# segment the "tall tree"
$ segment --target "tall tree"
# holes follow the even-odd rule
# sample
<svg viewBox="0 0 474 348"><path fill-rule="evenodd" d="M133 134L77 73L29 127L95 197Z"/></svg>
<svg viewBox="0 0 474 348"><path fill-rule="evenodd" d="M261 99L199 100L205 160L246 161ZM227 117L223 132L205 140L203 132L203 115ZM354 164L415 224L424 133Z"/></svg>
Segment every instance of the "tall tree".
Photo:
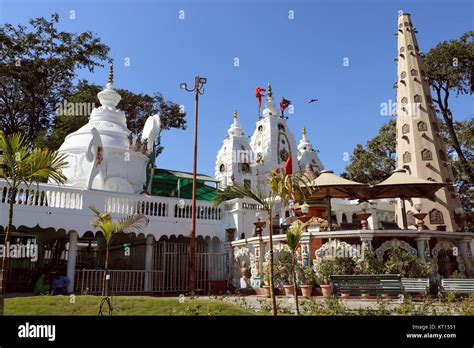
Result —
<svg viewBox="0 0 474 348"><path fill-rule="evenodd" d="M106 59L109 49L95 34L89 31L80 34L60 31L56 27L59 21L59 15L55 12L48 21L43 17L29 20L29 26L6 24L0 28L0 115L0 127L7 135L19 131L27 135L29 140L34 139L40 131L47 129L54 119L56 104L69 97L73 89L73 80L76 76L76 70L85 68L92 72L96 66L102 66L101 61Z"/></svg>
<svg viewBox="0 0 474 348"><path fill-rule="evenodd" d="M161 113L161 122L162 130L168 130L172 128L186 129L186 113L182 112L178 104L167 100L158 92L151 96L143 93L135 93L125 89L115 89L122 97L118 107L126 113L127 117L127 127L136 135L141 135L142 130L147 117L157 113ZM37 139L37 143L55 149L59 148L64 141L65 136L70 133L75 131L88 122L88 115L72 113L72 115L67 112L65 114L57 116L54 125L50 130L41 132ZM104 87L95 84L91 84L85 80L81 80L75 88L73 93L68 100L69 105L75 104L100 105L97 95ZM164 148L159 144L158 152L159 154Z"/></svg>
<svg viewBox="0 0 474 348"><path fill-rule="evenodd" d="M378 134L373 138L367 142L365 147L361 144L357 144L351 157L351 162L346 166L345 171L342 176L348 179L369 184L374 184L384 180L396 169L396 120L392 120L381 126Z"/></svg>
<svg viewBox="0 0 474 348"><path fill-rule="evenodd" d="M6 231L4 241L5 246L9 242L10 236L13 230L13 221L14 205L19 188L23 185L29 186L31 184L50 179L59 185L66 181L66 177L62 174L62 170L67 164L65 157L52 150L39 148L34 148L28 141L25 135L21 133L15 133L7 137L2 130L0 132L0 149L3 155L1 177L5 179L9 188L8 195L8 218ZM2 259L2 267L3 279L1 287L4 294L8 268L8 258L5 252Z"/></svg>
<svg viewBox="0 0 474 348"><path fill-rule="evenodd" d="M433 100L437 105L442 116L450 139L451 144L459 159L460 167L469 179L471 183L474 182L474 173L472 164L470 164L463 151L456 131L452 113L449 104L449 99L452 91L458 95L463 94L472 94L474 74L474 31L470 31L461 36L458 40L443 41L429 51L424 58L424 66L427 78L434 92L435 97Z"/></svg>

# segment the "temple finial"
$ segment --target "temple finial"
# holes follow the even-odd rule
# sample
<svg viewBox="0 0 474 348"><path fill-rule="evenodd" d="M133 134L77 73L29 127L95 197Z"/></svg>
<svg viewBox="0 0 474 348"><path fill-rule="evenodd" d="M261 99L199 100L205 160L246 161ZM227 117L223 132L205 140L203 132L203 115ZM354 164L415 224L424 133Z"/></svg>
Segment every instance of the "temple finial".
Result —
<svg viewBox="0 0 474 348"><path fill-rule="evenodd" d="M307 132L306 128L303 126L302 131L302 135L305 136L306 136Z"/></svg>
<svg viewBox="0 0 474 348"><path fill-rule="evenodd" d="M238 119L238 112L236 108L234 108L233 115L234 123L237 123Z"/></svg>
<svg viewBox="0 0 474 348"><path fill-rule="evenodd" d="M114 75L113 70L113 60L111 60L109 65L109 69L108 84L113 85L113 79Z"/></svg>
<svg viewBox="0 0 474 348"><path fill-rule="evenodd" d="M273 98L272 88L270 83L268 83L267 92L268 99L269 97L270 99Z"/></svg>

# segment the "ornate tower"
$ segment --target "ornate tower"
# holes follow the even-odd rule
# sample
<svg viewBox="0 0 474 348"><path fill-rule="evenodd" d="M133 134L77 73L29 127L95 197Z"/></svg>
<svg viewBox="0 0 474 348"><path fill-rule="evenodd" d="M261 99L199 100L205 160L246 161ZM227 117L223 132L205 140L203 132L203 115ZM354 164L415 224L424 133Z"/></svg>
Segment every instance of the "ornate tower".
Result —
<svg viewBox="0 0 474 348"><path fill-rule="evenodd" d="M234 121L228 130L228 134L224 140L223 144L217 155L215 171L215 176L220 182L220 187L223 188L235 182L247 185L255 185L255 181L253 173L254 170L252 161L253 157L252 151L250 147L248 138L244 136L244 131L238 123L238 113L235 109L233 116Z"/></svg>
<svg viewBox="0 0 474 348"><path fill-rule="evenodd" d="M398 30L396 34L398 38L398 80L396 84L397 92L397 119L396 123L397 131L397 167L406 169L410 174L420 178L441 182L454 183L453 173L448 161L447 151L440 133L438 122L429 87L423 68L423 64L416 38L416 30L412 25L410 13L403 13L398 18ZM421 202L423 211L428 213L426 224L430 230L443 229L444 225L448 231L456 231L458 227L454 221L454 210L462 205L452 185L437 191L434 201L427 199L412 199L412 202L407 202L407 211L409 226L414 219L411 214L415 213L414 205ZM402 217L398 216L399 225L401 225ZM397 211L401 211L399 202Z"/></svg>
<svg viewBox="0 0 474 348"><path fill-rule="evenodd" d="M297 161L297 150L295 138L289 129L286 120L279 116L279 111L273 96L271 85L269 84L267 90L267 99L263 113L263 118L256 123L256 129L251 138L250 144L255 156L255 173L258 185L263 185L266 177L270 172L282 166L287 160L290 155L292 158L292 169L294 173L298 170Z"/></svg>
<svg viewBox="0 0 474 348"><path fill-rule="evenodd" d="M317 152L313 148L311 143L307 137L307 132L305 127L303 127L302 132L302 137L298 145L298 163L300 172L304 172L306 168L309 164L316 173L321 172L324 168L319 158Z"/></svg>

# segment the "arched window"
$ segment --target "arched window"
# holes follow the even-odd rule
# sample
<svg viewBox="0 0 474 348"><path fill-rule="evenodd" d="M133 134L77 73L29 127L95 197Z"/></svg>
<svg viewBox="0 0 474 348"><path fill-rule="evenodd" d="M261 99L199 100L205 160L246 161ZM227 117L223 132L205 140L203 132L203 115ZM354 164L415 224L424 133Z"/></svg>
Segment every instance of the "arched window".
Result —
<svg viewBox="0 0 474 348"><path fill-rule="evenodd" d="M250 173L250 165L247 163L241 163L241 169L243 173Z"/></svg>
<svg viewBox="0 0 474 348"><path fill-rule="evenodd" d="M413 46L411 44L407 46L408 51L409 50L413 50Z"/></svg>
<svg viewBox="0 0 474 348"><path fill-rule="evenodd" d="M406 170L408 174L411 174L411 170L409 166L410 165L404 165L403 168L404 169Z"/></svg>
<svg viewBox="0 0 474 348"><path fill-rule="evenodd" d="M280 123L279 125L278 123L278 129L282 131L284 131L285 130L284 125Z"/></svg>
<svg viewBox="0 0 474 348"><path fill-rule="evenodd" d="M408 101L407 97L403 97L401 100L402 105L406 105L408 102Z"/></svg>
<svg viewBox="0 0 474 348"><path fill-rule="evenodd" d="M436 209L432 209L429 213L429 216L430 224L444 224L444 220L442 212Z"/></svg>
<svg viewBox="0 0 474 348"><path fill-rule="evenodd" d="M401 74L401 78L403 79L406 78L407 75L405 71L404 70Z"/></svg>
<svg viewBox="0 0 474 348"><path fill-rule="evenodd" d="M416 69L412 69L411 72L411 76L418 76L418 73Z"/></svg>
<svg viewBox="0 0 474 348"><path fill-rule="evenodd" d="M421 151L422 159L423 160L425 161L432 160L432 152L428 149L424 149Z"/></svg>
<svg viewBox="0 0 474 348"><path fill-rule="evenodd" d="M399 25L399 28L402 28L403 26L403 24L401 22Z"/></svg>
<svg viewBox="0 0 474 348"><path fill-rule="evenodd" d="M402 127L402 134L408 134L410 132L410 128L408 124L404 124Z"/></svg>
<svg viewBox="0 0 474 348"><path fill-rule="evenodd" d="M435 182L435 180L433 178L429 177L426 179L429 181Z"/></svg>
<svg viewBox="0 0 474 348"><path fill-rule="evenodd" d="M439 154L440 160L444 161L448 160L447 159L446 155L444 151L440 149L439 152Z"/></svg>
<svg viewBox="0 0 474 348"><path fill-rule="evenodd" d="M407 163L411 162L411 153L407 151L407 153L406 151L403 155L403 163Z"/></svg>
<svg viewBox="0 0 474 348"><path fill-rule="evenodd" d="M404 52L405 51L405 47L402 46L400 49L400 52Z"/></svg>
<svg viewBox="0 0 474 348"><path fill-rule="evenodd" d="M417 95L414 96L414 101L415 103L419 103L422 102L422 98L421 96L417 94Z"/></svg>
<svg viewBox="0 0 474 348"><path fill-rule="evenodd" d="M417 123L418 132L419 131L427 131L427 124L423 121L421 121Z"/></svg>
<svg viewBox="0 0 474 348"><path fill-rule="evenodd" d="M401 139L403 139L408 143L406 144L410 144L410 142L409 138L405 135L401 137L403 138Z"/></svg>
<svg viewBox="0 0 474 348"><path fill-rule="evenodd" d="M223 164L222 163L219 167L219 172L221 173L225 172L225 165Z"/></svg>
<svg viewBox="0 0 474 348"><path fill-rule="evenodd" d="M258 126L258 131L261 132L263 131L263 125L259 125L261 126Z"/></svg>

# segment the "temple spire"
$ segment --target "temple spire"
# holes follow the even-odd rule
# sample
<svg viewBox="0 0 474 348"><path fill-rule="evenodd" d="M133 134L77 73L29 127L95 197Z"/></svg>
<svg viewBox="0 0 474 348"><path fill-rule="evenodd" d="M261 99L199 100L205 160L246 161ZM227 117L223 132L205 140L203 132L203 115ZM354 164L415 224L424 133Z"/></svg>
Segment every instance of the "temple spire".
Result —
<svg viewBox="0 0 474 348"><path fill-rule="evenodd" d="M233 115L234 123L234 124L238 124L238 113L237 109L234 109Z"/></svg>
<svg viewBox="0 0 474 348"><path fill-rule="evenodd" d="M267 99L269 100L273 99L273 97L272 88L270 83L268 83L267 92Z"/></svg>
<svg viewBox="0 0 474 348"><path fill-rule="evenodd" d="M112 59L109 65L109 66L108 85L107 83L108 87L110 84L110 88L113 87L113 79L114 75L113 68L113 61Z"/></svg>

